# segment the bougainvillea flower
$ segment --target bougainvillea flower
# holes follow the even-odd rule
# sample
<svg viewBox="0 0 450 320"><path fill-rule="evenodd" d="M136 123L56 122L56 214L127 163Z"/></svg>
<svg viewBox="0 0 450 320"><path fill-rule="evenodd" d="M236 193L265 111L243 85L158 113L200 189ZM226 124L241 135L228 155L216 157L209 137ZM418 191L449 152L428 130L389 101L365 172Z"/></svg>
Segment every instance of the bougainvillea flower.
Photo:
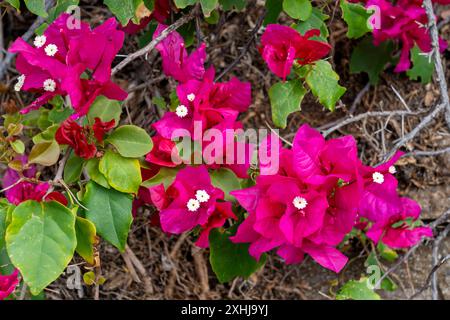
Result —
<svg viewBox="0 0 450 320"><path fill-rule="evenodd" d="M211 230L217 228L222 227L228 219L238 220L232 210L232 204L229 202L216 202L215 210L211 216L209 216L208 220L205 224L201 225L201 231L198 239L195 244L199 247L205 248L209 248L209 235Z"/></svg>
<svg viewBox="0 0 450 320"><path fill-rule="evenodd" d="M161 53L163 70L166 75L172 77L176 80L182 83L192 79L202 80L205 71L204 64L206 57L205 44L203 44L189 55L185 47L184 41L180 34L175 31L167 36L164 40L159 43L155 48ZM166 29L167 25L159 24L153 36L153 40L160 35L162 31Z"/></svg>
<svg viewBox="0 0 450 320"><path fill-rule="evenodd" d="M415 223L419 217L421 210L420 206L413 200L406 198L400 198L401 204L400 211L383 220L374 223L372 227L367 231L366 235L377 244L380 241L392 248L407 248L415 245L425 237L432 237L433 235L431 228L411 225Z"/></svg>
<svg viewBox="0 0 450 320"><path fill-rule="evenodd" d="M164 138L160 135L156 135L152 137L153 144L153 148L146 156L146 161L153 164L164 167L174 167L178 166L181 162L175 142L169 139Z"/></svg>
<svg viewBox="0 0 450 320"><path fill-rule="evenodd" d="M64 195L58 192L51 192L47 194L50 187L48 183L39 182L23 181L18 182L21 178L18 172L10 168L9 167L6 171L2 180L2 188L8 188L5 192L5 196L8 201L14 205L18 205L23 202L29 200L42 201L45 196L45 201L55 200L67 206L67 200ZM32 179L36 177L36 167L32 165L25 170L21 172L23 178ZM22 156L17 158L24 166L27 162L27 156Z"/></svg>
<svg viewBox="0 0 450 320"><path fill-rule="evenodd" d="M42 106L56 95L68 95L72 106L76 112L73 116L75 118L86 114L90 106L98 95L103 95L111 99L122 100L126 98L127 93L110 80L112 61L122 46L125 34L117 29L116 19L110 19L92 31L87 24L80 21L70 21L71 15L63 14L46 29L43 35L36 37L32 46L19 37L11 46L9 52L18 53L16 65L17 70L22 73L15 87L16 91L25 90L40 93L40 97L20 112L24 113ZM79 28L69 27L74 23L79 24ZM86 80L87 74L92 75Z"/></svg>
<svg viewBox="0 0 450 320"><path fill-rule="evenodd" d="M3 300L9 296L15 289L19 283L19 272L16 268L13 273L10 275L1 275L0 273L0 300Z"/></svg>
<svg viewBox="0 0 450 320"><path fill-rule="evenodd" d="M417 45L421 51L427 53L432 50L431 39L427 28L428 18L425 10L422 6L422 1L399 0L395 5L386 0L367 0L365 6L370 7L376 6L380 15L380 27L373 30L374 44L378 45L383 42L389 40L395 40L401 42L401 52L399 61L394 72L401 72L409 70L411 66L410 53L411 49ZM443 52L448 45L441 37L440 42L440 48Z"/></svg>
<svg viewBox="0 0 450 320"><path fill-rule="evenodd" d="M214 83L214 70L210 69L205 73L203 81L195 80L190 80L185 83L181 84L177 87L177 93L180 103L174 112L166 112L162 119L152 125L158 133L165 138L169 139L186 134L195 139L194 130L196 125L201 124L201 133L212 128L216 128L221 130L235 127L238 114L247 110L251 103L251 84L242 82L235 78L225 83Z"/></svg>
<svg viewBox="0 0 450 320"><path fill-rule="evenodd" d="M320 30L314 29L307 32L303 36L297 31L289 27L270 23L267 27L261 39L260 53L271 71L276 75L284 79L288 76L295 61L302 65L310 64L324 57L329 53L331 46L324 42L309 39L312 37L320 35Z"/></svg>
<svg viewBox="0 0 450 320"><path fill-rule="evenodd" d="M115 127L115 120L113 119L110 121L106 122L102 122L97 116L94 120L94 124L92 126L92 130L93 128L94 135L98 142L103 142L104 136L105 134Z"/></svg>
<svg viewBox="0 0 450 320"><path fill-rule="evenodd" d="M358 158L356 140L351 136L347 136L340 138L326 141L318 131L305 124L299 128L293 142L292 153L292 163L293 169L298 177L312 184L334 187L339 179L345 182L355 181L357 176L357 169L360 164L360 160Z"/></svg>
<svg viewBox="0 0 450 320"><path fill-rule="evenodd" d="M86 129L71 119L66 119L61 125L56 132L55 138L58 144L64 145L68 145L73 148L76 155L82 158L87 159L93 158L96 155L97 149L94 143L90 143L88 140L88 133Z"/></svg>
<svg viewBox="0 0 450 320"><path fill-rule="evenodd" d="M385 220L388 217L398 212L401 204L397 191L398 182L395 177L396 169L394 165L403 154L403 152L398 151L392 158L385 163L374 168L369 166L362 166L359 168L360 174L360 181L357 183L360 183L363 190L360 203L359 212L361 216L373 221Z"/></svg>
<svg viewBox="0 0 450 320"><path fill-rule="evenodd" d="M187 167L179 171L173 183L167 189L165 193L165 206L160 212L161 226L164 231L169 233L178 234L191 230L197 226L205 225L210 217L216 209L216 201L224 198L224 194L222 190L216 188L211 184L211 180L208 171L205 166L200 166L196 167Z"/></svg>

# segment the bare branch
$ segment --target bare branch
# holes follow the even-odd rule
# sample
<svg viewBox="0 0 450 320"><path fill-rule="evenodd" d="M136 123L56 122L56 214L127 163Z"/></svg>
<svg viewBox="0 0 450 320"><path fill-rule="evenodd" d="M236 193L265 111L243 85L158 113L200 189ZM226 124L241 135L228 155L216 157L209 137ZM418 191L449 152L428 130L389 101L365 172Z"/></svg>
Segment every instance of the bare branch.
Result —
<svg viewBox="0 0 450 320"><path fill-rule="evenodd" d="M128 55L127 57L112 69L112 75L116 74L117 72L121 70L131 62L136 59L146 54L152 50L171 33L176 30L183 25L187 23L192 20L195 16L194 11L184 16L179 19L174 23L161 32L161 34L144 47L137 51Z"/></svg>

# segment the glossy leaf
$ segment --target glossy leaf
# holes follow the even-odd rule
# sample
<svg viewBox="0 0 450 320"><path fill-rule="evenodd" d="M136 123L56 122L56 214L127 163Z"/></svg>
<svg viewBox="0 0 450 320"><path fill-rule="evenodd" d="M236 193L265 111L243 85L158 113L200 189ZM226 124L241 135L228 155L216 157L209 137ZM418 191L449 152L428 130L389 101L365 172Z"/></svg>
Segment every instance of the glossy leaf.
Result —
<svg viewBox="0 0 450 320"><path fill-rule="evenodd" d="M320 103L330 110L334 111L336 103L346 91L346 89L338 84L339 78L338 74L333 70L329 62L322 60L318 60L312 67L310 72L306 76L306 81L308 85L311 89L312 93L319 99Z"/></svg>
<svg viewBox="0 0 450 320"><path fill-rule="evenodd" d="M132 221L132 196L110 189L106 189L102 187L94 182L89 182L86 187L86 191L83 200L83 204L89 209L86 213L86 218L92 222L95 226L98 234L121 251L125 250L128 234Z"/></svg>
<svg viewBox="0 0 450 320"><path fill-rule="evenodd" d="M99 163L99 170L105 177L111 187L121 192L128 193L137 193L137 192L142 181L139 162L137 159L125 158L118 154L108 149Z"/></svg>
<svg viewBox="0 0 450 320"><path fill-rule="evenodd" d="M284 128L287 126L287 117L292 113L301 110L301 103L306 92L306 91L302 84L299 80L290 80L292 81L280 82L276 83L270 88L269 93L272 111L272 119L274 123L277 127Z"/></svg>
<svg viewBox="0 0 450 320"><path fill-rule="evenodd" d="M6 234L6 244L9 256L12 262L20 271L32 294L36 295L40 292L48 285L59 277L66 267L72 258L76 246L75 225L75 216L73 212L59 203L54 201L39 203L31 200L22 203L16 207L12 215L12 220L7 229Z"/></svg>
<svg viewBox="0 0 450 320"><path fill-rule="evenodd" d="M350 3L345 0L341 0L340 4L343 14L343 18L348 26L347 37L351 39L359 38L372 30L369 26L369 19L372 15L363 5L356 3Z"/></svg>
<svg viewBox="0 0 450 320"><path fill-rule="evenodd" d="M247 278L265 264L265 255L261 257L259 262L249 255L248 250L249 244L238 244L232 243L228 238L232 235L228 232L222 232L218 229L212 229L209 237L210 251L210 261L212 268L218 279L222 283L228 282L237 277Z"/></svg>
<svg viewBox="0 0 450 320"><path fill-rule="evenodd" d="M29 163L40 164L44 166L50 166L55 164L58 160L60 153L60 148L58 143L54 140L47 142L42 142L34 145L29 155Z"/></svg>
<svg viewBox="0 0 450 320"><path fill-rule="evenodd" d="M137 158L143 156L149 152L150 152L153 146L152 140L145 130L139 127L132 125L125 125L118 128L109 135L107 141L113 145L122 156L132 158Z"/></svg>
<svg viewBox="0 0 450 320"><path fill-rule="evenodd" d="M312 12L312 6L310 0L283 0L283 10L291 17L295 19L306 20L309 18Z"/></svg>
<svg viewBox="0 0 450 320"><path fill-rule="evenodd" d="M95 226L92 222L88 220L78 216L76 219L76 223L75 225L77 241L76 252L91 265L95 264L94 255L94 245L96 242L96 230Z"/></svg>
<svg viewBox="0 0 450 320"><path fill-rule="evenodd" d="M114 119L116 127L119 123L122 110L121 106L119 102L115 100L111 100L103 96L98 96L91 106L87 115L88 120L92 125L94 122L96 117L100 118L101 122L108 122Z"/></svg>
<svg viewBox="0 0 450 320"><path fill-rule="evenodd" d="M233 201L236 199L230 195L230 192L236 190L241 189L240 182L238 178L234 172L226 168L219 168L221 169L211 171L210 174L212 184L216 187L224 191L225 195L225 200L229 201Z"/></svg>
<svg viewBox="0 0 450 320"><path fill-rule="evenodd" d="M359 281L351 280L344 284L339 291L336 296L336 300L381 300L380 296L372 289L370 289L366 279L368 278L362 277Z"/></svg>

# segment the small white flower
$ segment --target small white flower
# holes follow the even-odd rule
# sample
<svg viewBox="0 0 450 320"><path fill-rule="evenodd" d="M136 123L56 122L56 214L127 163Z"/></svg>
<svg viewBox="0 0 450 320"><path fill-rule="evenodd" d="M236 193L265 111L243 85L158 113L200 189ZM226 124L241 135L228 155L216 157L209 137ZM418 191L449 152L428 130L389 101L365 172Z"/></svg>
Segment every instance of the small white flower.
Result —
<svg viewBox="0 0 450 320"><path fill-rule="evenodd" d="M379 172L374 172L372 176L373 180L373 182L380 184L382 184L384 182L384 178L383 174L382 174Z"/></svg>
<svg viewBox="0 0 450 320"><path fill-rule="evenodd" d="M194 101L196 97L194 93L189 94L187 95L187 99L191 102L192 102Z"/></svg>
<svg viewBox="0 0 450 320"><path fill-rule="evenodd" d="M45 35L40 35L42 36L36 36L34 40L34 45L38 48L40 48L44 46L46 42L47 39Z"/></svg>
<svg viewBox="0 0 450 320"><path fill-rule="evenodd" d="M390 172L388 173L395 174L397 172L395 166L390 166L388 170Z"/></svg>
<svg viewBox="0 0 450 320"><path fill-rule="evenodd" d="M300 210L305 209L308 204L307 200L305 198L298 196L294 198L292 202L295 208L299 209Z"/></svg>
<svg viewBox="0 0 450 320"><path fill-rule="evenodd" d="M14 90L18 92L22 89L25 79L26 78L23 74L17 78L17 82L14 87Z"/></svg>
<svg viewBox="0 0 450 320"><path fill-rule="evenodd" d="M207 202L210 198L210 195L204 190L197 190L195 195L197 200L201 203Z"/></svg>
<svg viewBox="0 0 450 320"><path fill-rule="evenodd" d="M48 79L44 81L43 86L44 90L48 92L54 92L56 88L56 82L52 79Z"/></svg>
<svg viewBox="0 0 450 320"><path fill-rule="evenodd" d="M183 118L188 115L188 110L186 106L184 105L179 105L176 109L176 114L178 117Z"/></svg>
<svg viewBox="0 0 450 320"><path fill-rule="evenodd" d="M200 207L200 202L198 200L194 199L190 199L187 203L187 207L190 212L196 212Z"/></svg>
<svg viewBox="0 0 450 320"><path fill-rule="evenodd" d="M53 57L58 51L58 49L56 45L54 44L50 44L46 46L44 50L47 55L48 56L49 56Z"/></svg>

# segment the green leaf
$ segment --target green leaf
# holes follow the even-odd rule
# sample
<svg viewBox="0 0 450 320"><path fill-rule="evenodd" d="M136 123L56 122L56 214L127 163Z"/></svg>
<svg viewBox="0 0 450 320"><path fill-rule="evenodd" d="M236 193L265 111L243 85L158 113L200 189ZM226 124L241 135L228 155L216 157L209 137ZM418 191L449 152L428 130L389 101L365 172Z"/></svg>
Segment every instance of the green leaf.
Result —
<svg viewBox="0 0 450 320"><path fill-rule="evenodd" d="M12 148L15 152L19 154L23 154L25 151L25 147L24 143L20 140L14 140L16 141L11 141L10 144Z"/></svg>
<svg viewBox="0 0 450 320"><path fill-rule="evenodd" d="M341 0L340 4L343 14L343 18L348 26L347 37L351 39L355 39L361 37L372 30L369 26L369 19L372 15L363 5L356 3L350 3L345 0Z"/></svg>
<svg viewBox="0 0 450 320"><path fill-rule="evenodd" d="M158 173L150 179L146 180L142 184L143 187L150 188L158 185L163 184L166 190L170 185L171 185L175 178L178 172L178 169L172 168L161 167Z"/></svg>
<svg viewBox="0 0 450 320"><path fill-rule="evenodd" d="M48 120L52 122L52 123L56 123L58 124L62 122L68 118L73 113L73 109L69 108L60 107L56 107L51 110L50 111L48 115Z"/></svg>
<svg viewBox="0 0 450 320"><path fill-rule="evenodd" d="M202 8L203 13L205 17L209 17L210 16L212 11L217 8L218 4L218 0L199 0L200 3Z"/></svg>
<svg viewBox="0 0 450 320"><path fill-rule="evenodd" d="M10 4L12 6L17 10L19 11L20 9L20 0L6 0L6 2Z"/></svg>
<svg viewBox="0 0 450 320"><path fill-rule="evenodd" d="M48 15L45 9L45 0L24 0L25 4L29 11L39 16L46 18Z"/></svg>
<svg viewBox="0 0 450 320"><path fill-rule="evenodd" d="M50 142L53 140L54 140L56 132L60 126L59 124L56 124L49 127L40 133L36 135L32 138L32 140L34 144L38 144L44 142Z"/></svg>
<svg viewBox="0 0 450 320"><path fill-rule="evenodd" d="M67 11L69 7L76 6L79 4L79 0L58 0L55 6L49 10L48 14L47 23L51 23L55 20L63 13Z"/></svg>
<svg viewBox="0 0 450 320"><path fill-rule="evenodd" d="M366 37L358 44L357 44L352 53L350 61L350 72L355 73L364 72L368 74L370 83L373 85L377 85L379 78L379 74L383 71L386 66L392 59L393 43L389 41L384 42L377 46L374 46L372 37Z"/></svg>
<svg viewBox="0 0 450 320"><path fill-rule="evenodd" d="M5 243L5 233L7 225L6 221L7 215L8 205L2 201L0 203L0 252L3 248Z"/></svg>
<svg viewBox="0 0 450 320"><path fill-rule="evenodd" d="M94 224L90 221L81 217L77 216L75 225L77 242L76 251L78 254L90 264L92 265L95 263L94 254L94 245L96 241L96 229Z"/></svg>
<svg viewBox="0 0 450 320"><path fill-rule="evenodd" d="M377 248L379 252L381 257L389 262L394 262L396 259L397 261L398 256L397 252L388 246L383 244L382 242L379 242L377 246Z"/></svg>
<svg viewBox="0 0 450 320"><path fill-rule="evenodd" d="M384 274L381 270L381 268L376 257L375 253L372 251L369 255L364 264L365 267L369 267L371 266L377 268L378 272L379 272L378 276L380 277ZM391 278L389 276L385 278L384 278L380 285L381 289L389 291L394 291L397 289L397 285L393 282ZM367 281L371 281L371 285L374 287L379 278L377 277L371 276ZM367 272L373 272L373 270L371 270L367 269Z"/></svg>
<svg viewBox="0 0 450 320"><path fill-rule="evenodd" d="M110 188L109 184L106 178L99 170L99 164L100 160L97 158L92 158L87 161L85 166L87 174L88 174L89 178L98 184L108 189Z"/></svg>
<svg viewBox="0 0 450 320"><path fill-rule="evenodd" d="M312 6L310 0L283 0L283 10L291 17L295 19L303 20L307 20L310 16L312 12Z"/></svg>
<svg viewBox="0 0 450 320"><path fill-rule="evenodd" d="M119 123L122 110L121 106L119 102L115 100L111 100L103 96L98 96L95 100L91 106L87 115L89 123L93 124L97 116L103 122L108 122L114 119L116 127Z"/></svg>
<svg viewBox="0 0 450 320"><path fill-rule="evenodd" d="M229 201L233 201L236 199L230 195L231 190L232 191L241 189L240 182L238 178L234 172L226 168L219 168L221 169L211 171L210 174L212 184L216 187L224 191L225 195L225 200Z"/></svg>
<svg viewBox="0 0 450 320"><path fill-rule="evenodd" d="M65 165L64 170L64 181L68 184L70 184L78 181L81 175L84 164L84 160L81 158L75 155L73 151L72 151Z"/></svg>
<svg viewBox="0 0 450 320"><path fill-rule="evenodd" d="M123 26L128 25L127 24L131 18L132 19L135 15L135 11L136 9L134 0L104 0L104 4L108 6L109 10L115 15L121 24Z"/></svg>
<svg viewBox="0 0 450 320"><path fill-rule="evenodd" d="M16 207L12 215L12 220L7 229L6 234L6 245L9 256L12 262L20 271L32 294L36 295L52 282L58 278L71 260L76 246L75 225L75 216L73 212L59 203L54 201L37 203L36 201L29 200Z"/></svg>
<svg viewBox="0 0 450 320"><path fill-rule="evenodd" d="M137 159L125 158L118 154L108 149L100 161L99 166L99 170L105 177L111 187L121 192L128 193L137 193L140 185L142 181L139 162Z"/></svg>
<svg viewBox="0 0 450 320"><path fill-rule="evenodd" d="M287 117L292 113L301 109L301 103L306 92L306 91L299 79L283 82L279 82L273 85L269 90L269 95L271 104L272 112L272 119L274 123L277 127L284 128L287 126Z"/></svg>
<svg viewBox="0 0 450 320"><path fill-rule="evenodd" d="M311 16L305 21L300 21L295 25L295 29L303 35L308 31L312 29L319 29L321 33L319 37L321 41L326 42L329 35L328 27L325 22L329 17L329 16L322 13L320 9L316 8L313 8Z"/></svg>
<svg viewBox="0 0 450 320"><path fill-rule="evenodd" d="M434 71L434 64L430 60L428 54L424 54L416 45L411 51L411 56L413 67L409 70L407 72L408 77L412 80L417 80L420 78L422 84L427 84L431 82Z"/></svg>
<svg viewBox="0 0 450 320"><path fill-rule="evenodd" d="M130 158L137 158L143 156L149 152L150 152L153 146L152 140L145 130L139 127L132 125L125 125L118 128L110 134L106 141L112 144L122 156Z"/></svg>
<svg viewBox="0 0 450 320"><path fill-rule="evenodd" d="M312 67L310 72L306 76L306 81L312 92L319 100L321 104L328 108L329 110L334 111L336 103L346 91L346 89L338 84L339 78L338 74L333 70L331 65L327 61L319 60Z"/></svg>
<svg viewBox="0 0 450 320"><path fill-rule="evenodd" d="M186 8L188 6L193 5L198 1L196 0L174 0L174 2L177 8L182 9Z"/></svg>
<svg viewBox="0 0 450 320"><path fill-rule="evenodd" d="M370 289L366 278L362 277L359 281L351 280L344 284L339 291L336 296L336 300L381 300L380 296L371 289Z"/></svg>
<svg viewBox="0 0 450 320"><path fill-rule="evenodd" d="M223 10L228 11L234 9L238 10L239 11L243 10L246 6L247 5L247 1L245 0L220 0L220 3L223 9Z"/></svg>
<svg viewBox="0 0 450 320"><path fill-rule="evenodd" d="M267 25L269 24L276 23L281 12L282 12L283 8L283 2L279 0L266 0L265 4L266 12L266 17L264 18L263 25Z"/></svg>
<svg viewBox="0 0 450 320"><path fill-rule="evenodd" d="M249 255L248 251L249 245L240 243L236 244L230 241L229 238L231 236L230 232L220 232L219 229L212 229L209 236L210 250L210 261L212 268L218 279L222 283L228 282L237 277L247 278L261 267L264 265L266 258L265 254L261 257L259 262Z"/></svg>
<svg viewBox="0 0 450 320"><path fill-rule="evenodd" d="M29 155L29 163L40 164L44 166L51 166L57 162L60 154L60 148L58 143L54 140L47 142L42 142L34 145Z"/></svg>
<svg viewBox="0 0 450 320"><path fill-rule="evenodd" d="M86 213L86 218L94 223L98 234L121 251L124 252L128 235L132 221L132 196L110 189L106 189L93 182L89 182L86 187L86 192L83 198L83 204L89 209Z"/></svg>

